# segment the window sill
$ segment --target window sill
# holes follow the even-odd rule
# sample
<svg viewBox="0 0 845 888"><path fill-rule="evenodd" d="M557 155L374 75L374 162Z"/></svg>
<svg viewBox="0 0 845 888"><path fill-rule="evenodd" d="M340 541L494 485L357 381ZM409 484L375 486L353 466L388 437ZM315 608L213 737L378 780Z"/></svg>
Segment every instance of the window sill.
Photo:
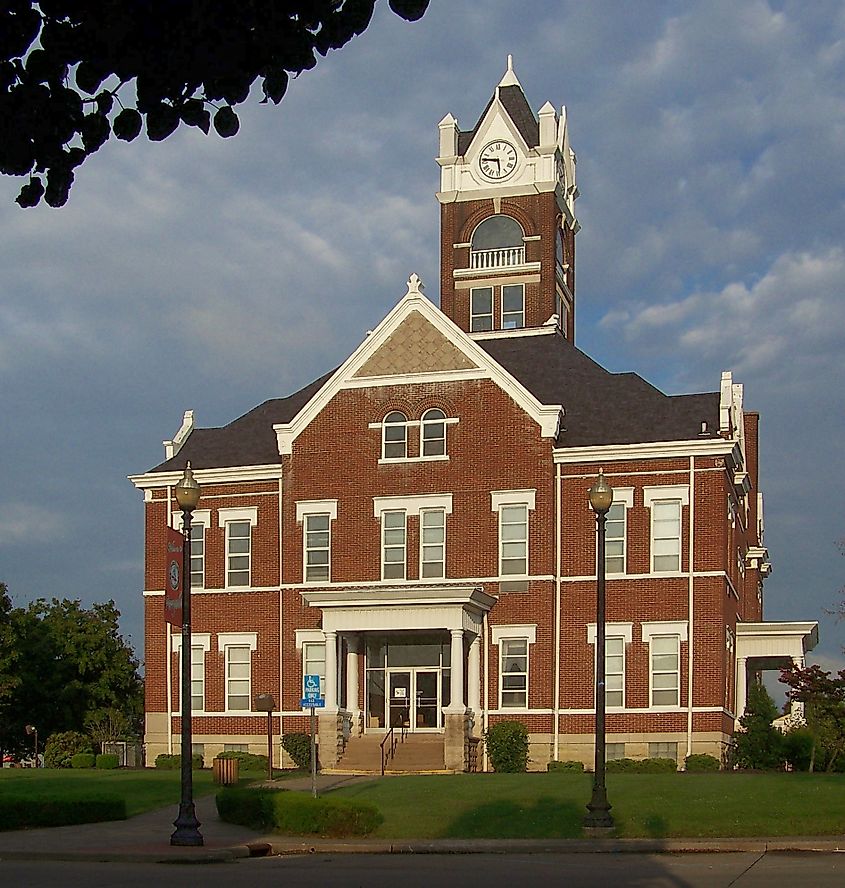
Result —
<svg viewBox="0 0 845 888"><path fill-rule="evenodd" d="M385 458L383 457L378 460L378 465L398 464L422 462L449 461L449 454L443 455L394 458Z"/></svg>

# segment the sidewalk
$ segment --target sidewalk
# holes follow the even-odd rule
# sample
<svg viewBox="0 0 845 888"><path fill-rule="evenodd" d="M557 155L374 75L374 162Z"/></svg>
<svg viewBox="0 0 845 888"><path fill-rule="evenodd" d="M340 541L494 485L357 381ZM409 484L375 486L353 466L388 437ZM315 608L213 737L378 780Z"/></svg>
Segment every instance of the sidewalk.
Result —
<svg viewBox="0 0 845 888"><path fill-rule="evenodd" d="M771 851L815 852L845 852L845 837L713 839L580 839L534 840L501 839L483 840L405 840L371 839L343 840L262 835L246 828L222 822L218 819L213 793L196 801L196 810L205 844L198 848L172 847L169 842L178 808L176 804L121 821L40 829L0 832L0 859L16 859L157 862L224 862L246 857L272 854L343 853L398 854L405 853L493 853L574 853L619 852L652 853ZM324 793L340 786L374 778L337 775L318 775L318 792ZM273 784L294 791L311 792L311 779L303 778Z"/></svg>

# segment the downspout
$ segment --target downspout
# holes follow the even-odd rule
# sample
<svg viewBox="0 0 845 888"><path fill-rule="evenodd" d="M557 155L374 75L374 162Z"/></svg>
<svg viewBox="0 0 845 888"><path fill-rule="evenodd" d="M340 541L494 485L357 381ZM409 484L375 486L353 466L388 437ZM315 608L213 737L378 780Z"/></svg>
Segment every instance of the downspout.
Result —
<svg viewBox="0 0 845 888"><path fill-rule="evenodd" d="M483 631L484 635L483 644L484 670L483 669L484 683L483 716L482 721L484 734L485 738L489 725L489 636L488 615L486 611L483 616ZM482 771L487 773L488 767L488 760L487 745L485 741L482 762Z"/></svg>
<svg viewBox="0 0 845 888"><path fill-rule="evenodd" d="M556 466L555 489L555 597L554 642L555 647L554 664L554 700L553 759L558 762L560 741L559 733L560 705L560 681L561 607L561 562L562 558L561 545L562 519L561 466L559 462Z"/></svg>
<svg viewBox="0 0 845 888"><path fill-rule="evenodd" d="M166 675L166 699L167 721L167 748L169 756L173 754L172 719L172 656L171 651L172 645L170 624L165 622L166 631L165 636L166 649L165 653ZM167 526L172 527L172 511L171 504L172 488L168 484L167 489Z"/></svg>
<svg viewBox="0 0 845 888"><path fill-rule="evenodd" d="M279 718L279 766L282 767L282 743L284 735L283 726L284 699L283 694L284 655L283 646L284 629L283 612L283 514L283 480L281 475L278 482L278 536L279 544L278 559L279 569L278 573L279 589L279 696L278 700Z"/></svg>
<svg viewBox="0 0 845 888"><path fill-rule="evenodd" d="M693 710L694 642L694 548L695 514L694 456L689 456L689 528L688 551L688 615L689 619L688 636L688 690L687 733L686 756L692 755Z"/></svg>

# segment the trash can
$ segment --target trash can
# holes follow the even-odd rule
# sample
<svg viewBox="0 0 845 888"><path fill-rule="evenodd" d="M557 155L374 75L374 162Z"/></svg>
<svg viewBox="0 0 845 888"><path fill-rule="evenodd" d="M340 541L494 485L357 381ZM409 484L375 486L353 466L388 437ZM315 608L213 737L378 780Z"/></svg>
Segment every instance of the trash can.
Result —
<svg viewBox="0 0 845 888"><path fill-rule="evenodd" d="M213 780L215 784L222 785L234 785L238 783L239 779L239 759L229 759L215 758L213 761Z"/></svg>

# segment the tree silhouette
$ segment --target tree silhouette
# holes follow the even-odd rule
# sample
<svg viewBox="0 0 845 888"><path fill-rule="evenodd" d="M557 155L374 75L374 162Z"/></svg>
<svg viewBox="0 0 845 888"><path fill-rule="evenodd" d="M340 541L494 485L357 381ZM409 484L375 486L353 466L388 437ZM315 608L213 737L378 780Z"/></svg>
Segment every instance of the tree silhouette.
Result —
<svg viewBox="0 0 845 888"><path fill-rule="evenodd" d="M0 118L4 129L0 142L0 174L30 177L15 200L22 207L33 207L43 198L53 208L66 204L76 168L113 136L123 141L133 141L145 126L148 139L161 142L183 124L229 138L240 129L235 106L246 101L256 80L260 80L264 103L280 103L290 78L316 66L317 56L339 48L369 27L376 0L135 0L0 0ZM430 0L389 0L391 10L411 22L423 16Z"/></svg>

